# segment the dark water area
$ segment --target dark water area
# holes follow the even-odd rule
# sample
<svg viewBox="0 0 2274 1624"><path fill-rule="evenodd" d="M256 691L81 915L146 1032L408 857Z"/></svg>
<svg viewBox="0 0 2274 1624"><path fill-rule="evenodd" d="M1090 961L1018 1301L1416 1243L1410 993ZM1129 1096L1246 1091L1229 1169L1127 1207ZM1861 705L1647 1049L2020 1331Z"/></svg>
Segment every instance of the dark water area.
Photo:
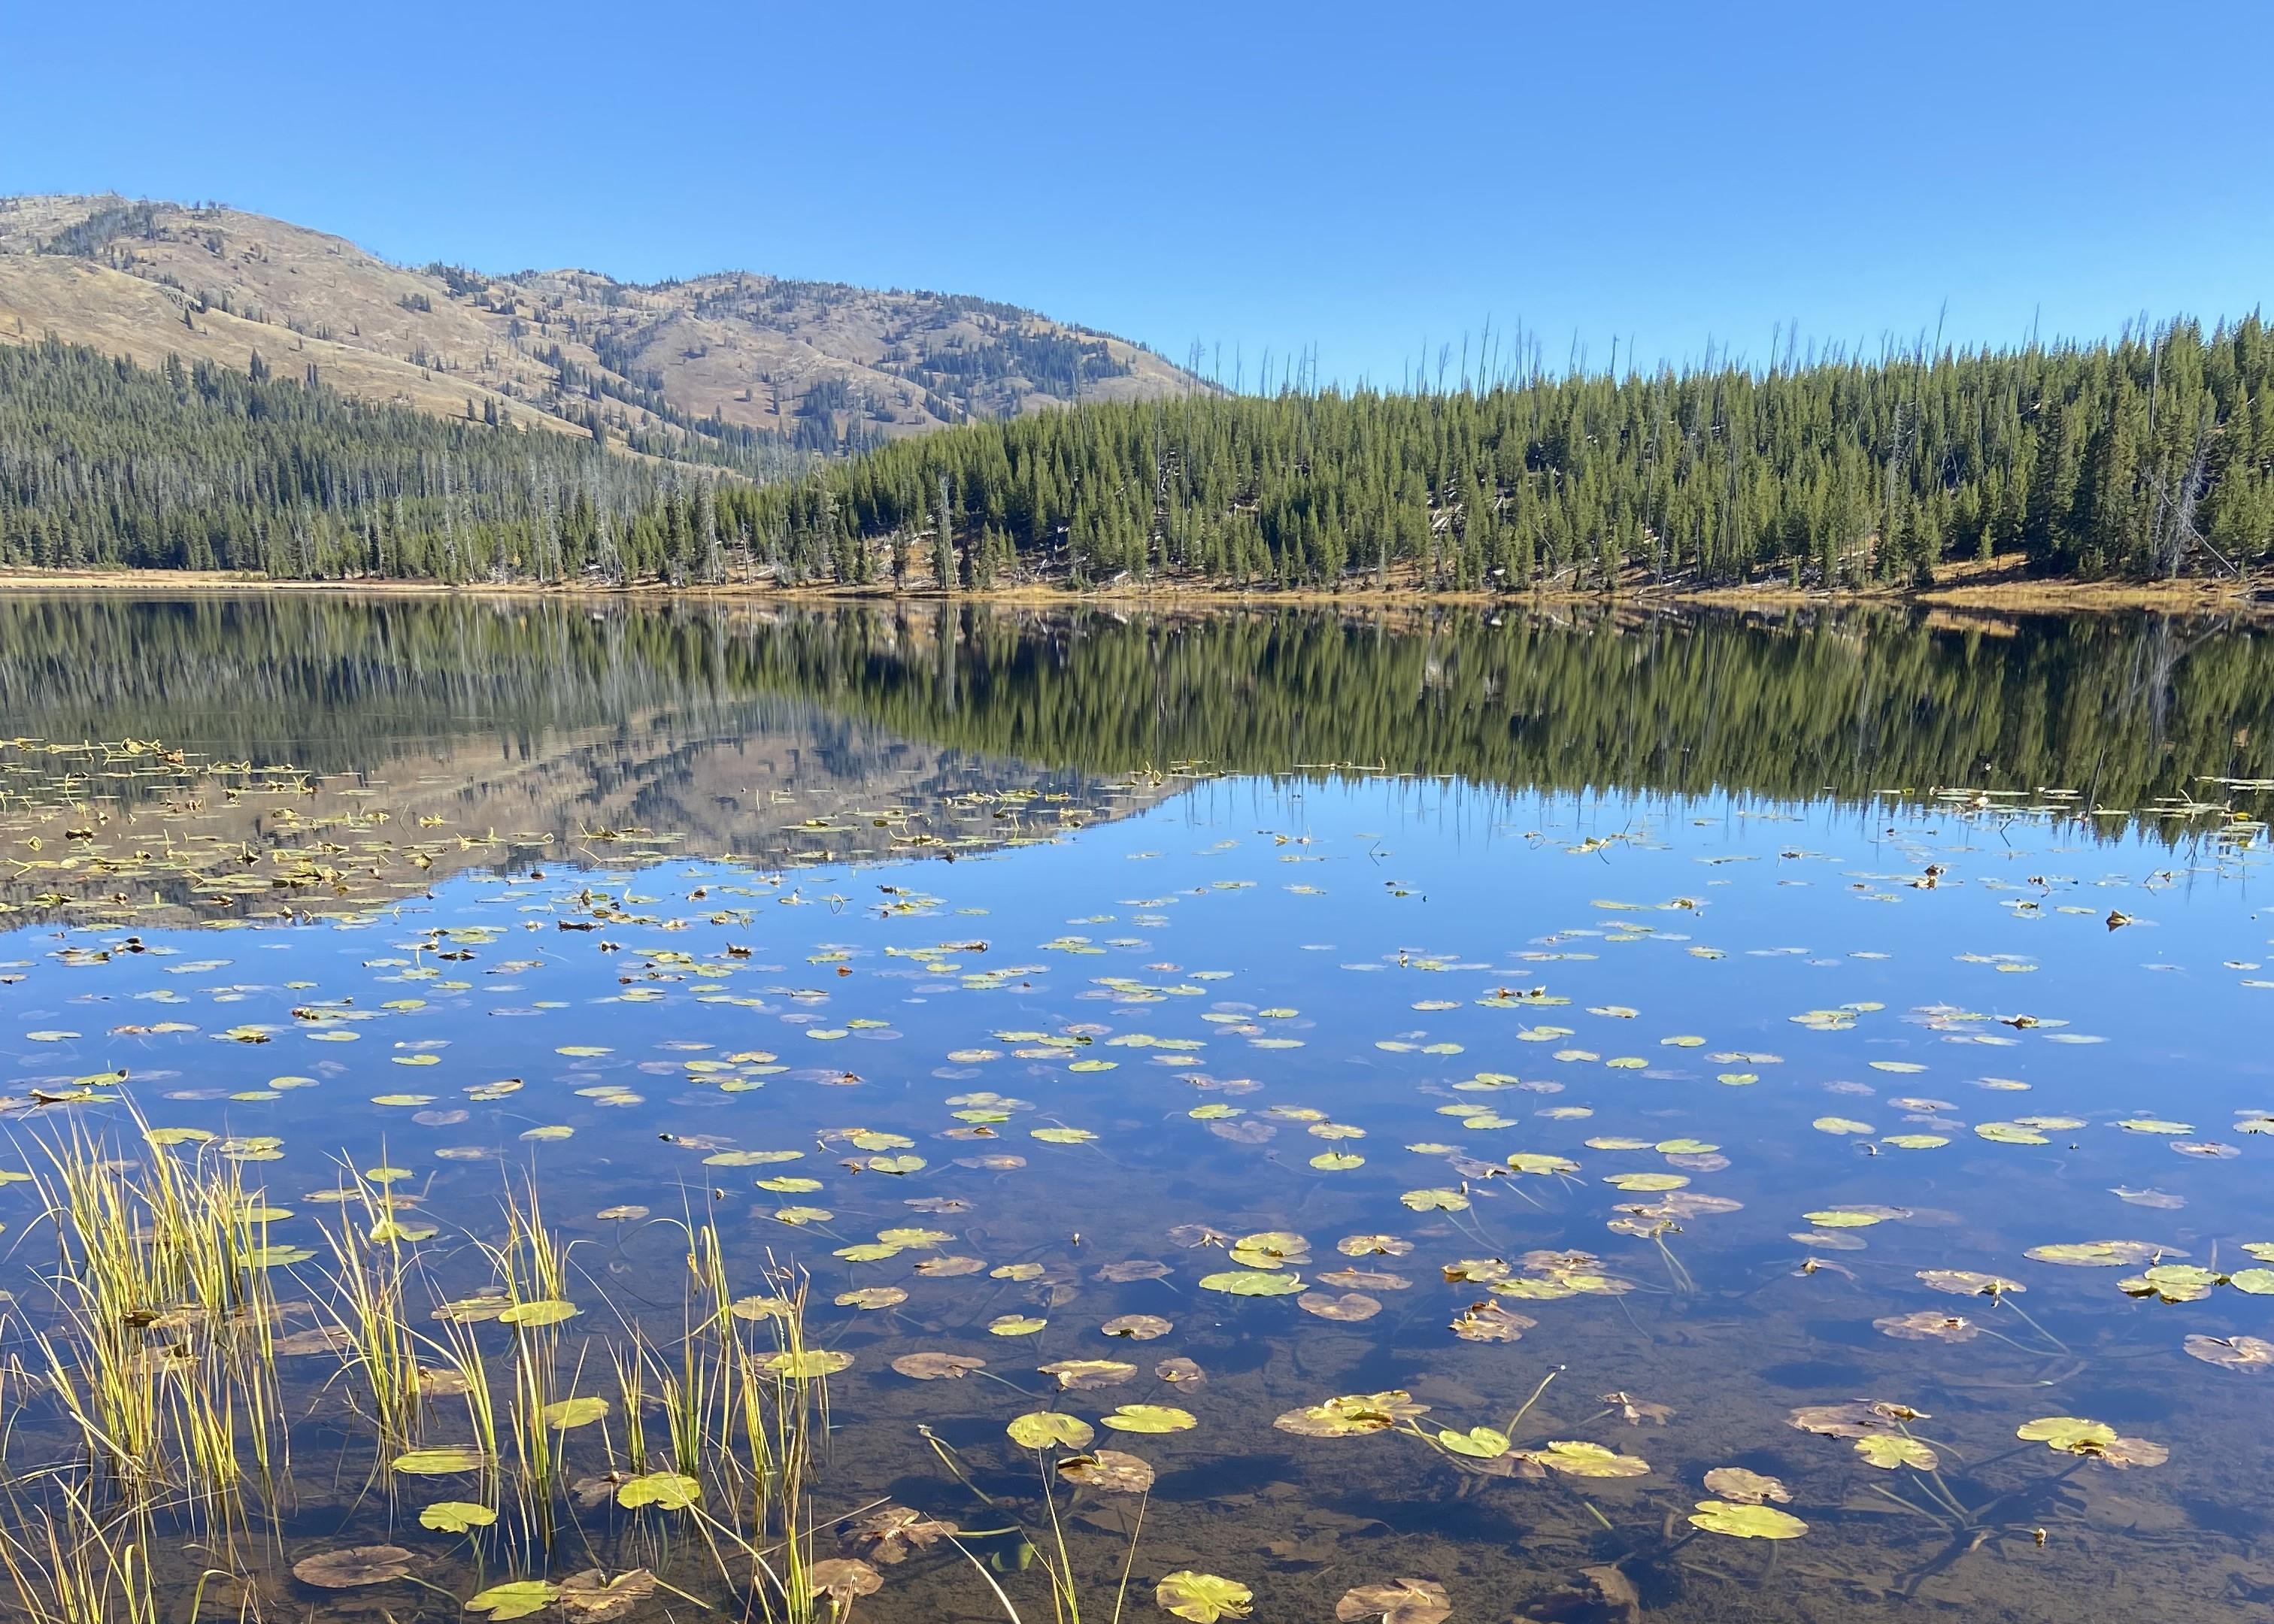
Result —
<svg viewBox="0 0 2274 1624"><path fill-rule="evenodd" d="M731 1416L673 1452L704 1485L699 1510L625 1507L639 1410L656 1456L700 1312L773 1356L779 1319L706 1297L807 1283L802 1348L829 1357L804 1549L874 1570L856 1617L1051 1619L1054 1566L1094 1617L1206 1605L1169 1575L1220 1575L1260 1620L1324 1620L1355 1586L1441 1585L1457 1620L2247 1617L2274 1598L2274 1500L2263 1491L2274 1355L2274 949L2263 821L2274 780L2274 648L2251 629L2114 617L1946 623L1910 616L1159 615L913 606L820 609L97 596L0 599L0 1077L9 1268L5 1531L36 1557L56 1520L155 1552L153 1616L437 1618L505 1582L552 1617L783 1616L753 1566L784 1560ZM239 1178L281 1330L279 1455L260 1466L240 1407L244 1485L217 1498L177 1445L138 1484L88 1438L84 1259L49 1204L72 1137L142 1167L156 1157ZM402 1282L423 1367L474 1342L502 1413L520 1408L556 1451L427 1477L389 1462L479 1438L447 1380L392 1439L363 1400L336 1235L346 1225ZM1151 1468L1148 1494L1108 1492L1005 1432L1037 1411ZM296 1564L366 1545L410 1553L366 1585L311 1583ZM144 1365L216 1333L156 1303L127 1330ZM560 1278L533 1291L506 1214L538 1202ZM557 1586L590 1568L662 1582L612 1610ZM880 1505L957 1524L953 1538L877 1538ZM576 1308L546 1323L499 1323L498 1292ZM421 1524L437 1501L497 1513L472 1534Z"/></svg>

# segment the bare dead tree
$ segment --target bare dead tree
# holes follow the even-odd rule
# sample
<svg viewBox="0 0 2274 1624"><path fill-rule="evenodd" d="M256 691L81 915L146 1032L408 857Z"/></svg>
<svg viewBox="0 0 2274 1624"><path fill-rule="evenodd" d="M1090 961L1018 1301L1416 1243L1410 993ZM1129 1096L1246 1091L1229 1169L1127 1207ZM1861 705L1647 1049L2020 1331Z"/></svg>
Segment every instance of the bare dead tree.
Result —
<svg viewBox="0 0 2274 1624"><path fill-rule="evenodd" d="M2179 576L2191 551L2200 547L2230 574L2239 575L2240 571L2202 535L2195 522L2196 508L2209 482L2209 466L2214 428L2211 414L2206 411L2198 423L2194 447L2185 471L2176 484L2156 480L2154 515L2150 534L2157 568L2168 578Z"/></svg>

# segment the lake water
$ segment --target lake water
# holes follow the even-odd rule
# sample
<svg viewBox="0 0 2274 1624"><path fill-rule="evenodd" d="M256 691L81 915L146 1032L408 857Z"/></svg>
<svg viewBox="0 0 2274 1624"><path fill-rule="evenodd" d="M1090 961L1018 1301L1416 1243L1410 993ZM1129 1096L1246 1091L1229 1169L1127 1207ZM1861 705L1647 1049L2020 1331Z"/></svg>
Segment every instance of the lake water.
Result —
<svg viewBox="0 0 2274 1624"><path fill-rule="evenodd" d="M1045 1564L1069 1566L1088 1616L1153 1616L1165 1575L1232 1580L1259 1620L1324 1620L1352 1588L1419 1581L1399 1619L1539 1619L2250 1617L2274 1598L2274 1499L2264 1487L2274 1340L2274 921L2264 911L2274 648L2251 630L2127 620L1121 613L107 596L0 598L0 1039L13 1166L41 1176L0 1190L13 1278L8 1523L34 1545L53 1515L151 1540L162 1614L437 1618L501 1581L651 1568L666 1587L614 1607L528 1593L570 1618L763 1614L719 1482L704 1515L610 1504L630 1462L616 1361L642 1333L667 1372L688 1338L689 1229L715 1225L727 1276L754 1294L784 1265L810 1274L804 1342L836 1355L813 1481L817 1558L862 1557L884 1581L854 1609L877 1620L1053 1616ZM76 1335L41 1192L74 1132L124 1157L236 1170L257 1205L281 1310L290 1455L229 1507L92 1462L56 1381ZM608 1414L561 1427L544 1476L395 1473L326 1330L337 1230L378 1191L421 1335L480 1342L503 1406L541 1339L550 1400L606 1398ZM566 1251L557 1324L431 1320L435 1304L495 1294L506 1200L535 1199ZM1060 1477L1005 1426L1043 1410L1150 1465L1148 1496ZM832 1522L884 1502L965 1530L907 1553ZM310 1556L373 1545L410 1553L373 1584L328 1589L292 1575ZM421 1447L467 1442L467 1406L445 1391L411 1426ZM474 1537L420 1525L438 1500L501 1512ZM153 1304L151 1358L195 1335Z"/></svg>

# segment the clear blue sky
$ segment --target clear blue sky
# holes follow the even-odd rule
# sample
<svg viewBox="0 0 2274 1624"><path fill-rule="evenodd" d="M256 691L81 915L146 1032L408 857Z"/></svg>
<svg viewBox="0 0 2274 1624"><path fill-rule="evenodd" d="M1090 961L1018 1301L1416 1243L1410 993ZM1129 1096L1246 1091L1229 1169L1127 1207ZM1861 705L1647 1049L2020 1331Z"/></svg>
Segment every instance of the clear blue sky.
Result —
<svg viewBox="0 0 2274 1624"><path fill-rule="evenodd" d="M1141 338L1179 359L1195 337L1246 355L1315 344L1327 376L1395 380L1421 346L1522 320L1560 366L1573 344L1683 361L1712 341L1761 358L1779 322L1852 345L1936 327L1960 341L2108 333L2138 312L2240 313L2262 303L2274 267L2274 128L2263 90L2274 10L2263 0L1904 0L1904 4L244 4L222 9L23 0L0 5L0 191L98 190L226 202L338 231L398 260L455 259L493 270L576 263L637 280L732 267L804 276L979 292Z"/></svg>

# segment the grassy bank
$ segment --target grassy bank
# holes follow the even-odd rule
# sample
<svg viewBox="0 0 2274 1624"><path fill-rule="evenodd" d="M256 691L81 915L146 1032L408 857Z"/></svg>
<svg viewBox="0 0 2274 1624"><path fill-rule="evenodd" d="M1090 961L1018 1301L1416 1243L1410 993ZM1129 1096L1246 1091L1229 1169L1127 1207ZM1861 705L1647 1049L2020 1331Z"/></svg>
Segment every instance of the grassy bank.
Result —
<svg viewBox="0 0 2274 1624"><path fill-rule="evenodd" d="M1350 608L1504 605L1517 608L1571 605L1701 605L1753 610L1874 601L1984 613L2150 613L2274 616L2274 573L2156 580L2090 579L2032 573L2017 556L1989 560L1939 567L1931 583L1823 590L1795 587L1783 578L1706 588L1658 582L1643 571L1628 572L1615 590L1539 589L1528 591L1432 590L1410 579L1339 589L1223 586L1190 579L1126 581L1100 587L1033 582L945 595L931 590L897 591L888 584L784 586L769 581L685 586L653 580L629 583L505 582L456 584L361 575L328 580L279 578L242 571L0 568L0 592L98 590L156 593L269 592L461 598L715 600L972 602L1027 606L1098 604L1188 608L1288 606Z"/></svg>

